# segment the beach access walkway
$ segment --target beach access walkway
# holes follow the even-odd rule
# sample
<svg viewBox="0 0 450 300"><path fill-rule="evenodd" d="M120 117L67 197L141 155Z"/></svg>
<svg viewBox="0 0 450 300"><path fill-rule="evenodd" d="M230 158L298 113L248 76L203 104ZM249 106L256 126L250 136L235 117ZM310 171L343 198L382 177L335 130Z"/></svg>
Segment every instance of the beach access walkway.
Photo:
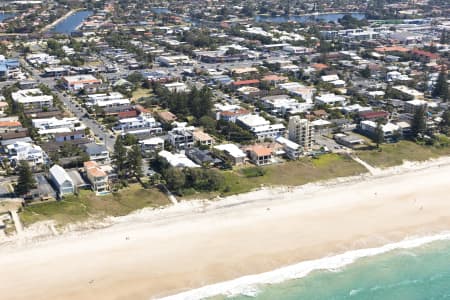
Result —
<svg viewBox="0 0 450 300"><path fill-rule="evenodd" d="M358 157L354 154L350 154L350 157L356 162L360 164L366 168L372 176L373 175L378 175L382 173L382 170L378 168L372 166Z"/></svg>
<svg viewBox="0 0 450 300"><path fill-rule="evenodd" d="M23 232L23 226L17 213L15 210L10 210L9 212L11 216L15 226L17 235L21 235Z"/></svg>

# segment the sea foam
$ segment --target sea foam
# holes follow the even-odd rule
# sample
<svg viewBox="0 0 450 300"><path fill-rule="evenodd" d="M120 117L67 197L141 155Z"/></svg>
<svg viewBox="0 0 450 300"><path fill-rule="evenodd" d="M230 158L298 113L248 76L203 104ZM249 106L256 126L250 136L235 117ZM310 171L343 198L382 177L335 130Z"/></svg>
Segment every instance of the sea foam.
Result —
<svg viewBox="0 0 450 300"><path fill-rule="evenodd" d="M292 265L280 268L272 271L259 274L245 276L232 280L206 286L177 294L159 299L160 300L198 300L215 296L222 295L230 297L238 295L247 294L251 291L252 296L256 296L257 286L265 284L277 284L289 280L298 279L306 276L313 271L318 270L336 270L352 263L361 258L375 256L395 250L400 249L411 249L437 241L450 240L450 232L444 232L437 235L411 238L406 239L399 242L387 244L377 248L372 248L353 250L337 255L314 260L305 261Z"/></svg>

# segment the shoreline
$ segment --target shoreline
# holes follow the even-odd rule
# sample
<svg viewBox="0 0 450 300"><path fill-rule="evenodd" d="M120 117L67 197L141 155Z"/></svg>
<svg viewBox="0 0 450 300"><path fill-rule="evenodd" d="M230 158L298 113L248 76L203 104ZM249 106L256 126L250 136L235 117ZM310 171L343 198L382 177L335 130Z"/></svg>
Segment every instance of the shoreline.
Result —
<svg viewBox="0 0 450 300"><path fill-rule="evenodd" d="M313 260L305 261L292 265L287 266L263 273L244 276L239 278L206 286L177 294L157 299L158 300L200 300L222 295L227 297L243 295L254 297L258 295L260 287L265 285L278 284L293 280L304 278L315 271L333 271L338 270L356 262L361 259L368 258L384 254L403 249L413 249L433 243L441 241L450 241L450 230L431 236L415 237L407 238L401 241L384 245L377 248L370 248L351 250L347 252L333 256L328 256Z"/></svg>
<svg viewBox="0 0 450 300"><path fill-rule="evenodd" d="M296 187L268 188L215 201L201 200L186 202L160 210L142 210L130 215L111 219L105 228L86 231L75 231L37 241L29 238L12 240L0 246L0 262L4 271L0 278L8 288L0 288L0 292L9 299L23 299L32 295L36 299L60 298L69 299L125 299L131 296L135 299L147 299L167 296L249 275L267 272L302 262L345 253L352 250L379 247L413 236L428 236L450 230L450 203L446 200L450 162L450 156L421 163L407 163L402 166L387 169L377 176L366 174ZM19 288L24 281L30 283L25 291ZM45 279L38 282L32 278L41 278L45 273Z"/></svg>

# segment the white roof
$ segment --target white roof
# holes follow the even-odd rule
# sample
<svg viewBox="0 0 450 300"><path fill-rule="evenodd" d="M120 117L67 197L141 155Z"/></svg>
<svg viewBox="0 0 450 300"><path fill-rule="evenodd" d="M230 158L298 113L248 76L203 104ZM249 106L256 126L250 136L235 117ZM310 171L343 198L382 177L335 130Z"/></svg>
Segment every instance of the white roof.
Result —
<svg viewBox="0 0 450 300"><path fill-rule="evenodd" d="M270 125L270 122L264 118L258 115L245 115L243 116L239 116L237 119L244 124L249 127L255 127L267 125Z"/></svg>
<svg viewBox="0 0 450 300"><path fill-rule="evenodd" d="M423 106L428 104L428 102L424 100L414 99L416 100L413 100L407 101L407 103L412 105L415 106Z"/></svg>
<svg viewBox="0 0 450 300"><path fill-rule="evenodd" d="M324 120L320 119L318 119L311 122L312 127L313 126L323 126L330 125L331 123L331 122Z"/></svg>
<svg viewBox="0 0 450 300"><path fill-rule="evenodd" d="M390 132L395 131L400 129L400 126L397 125L392 123L388 123L386 124L381 126L382 131L385 132ZM377 123L373 121L367 120L363 121L360 123L363 124L369 127L375 128L377 127Z"/></svg>
<svg viewBox="0 0 450 300"><path fill-rule="evenodd" d="M326 103L342 102L345 101L345 97L343 96L337 95L330 93L326 94L324 94L316 97L316 100Z"/></svg>
<svg viewBox="0 0 450 300"><path fill-rule="evenodd" d="M283 145L284 145L289 148L296 150L300 148L300 145L290 140L283 137L278 137L274 140L277 142Z"/></svg>
<svg viewBox="0 0 450 300"><path fill-rule="evenodd" d="M343 80L337 80L330 82L335 85L345 85L346 82Z"/></svg>
<svg viewBox="0 0 450 300"><path fill-rule="evenodd" d="M114 106L121 106L130 104L130 101L127 99L115 99L111 100L103 100L97 101L97 106L101 107Z"/></svg>
<svg viewBox="0 0 450 300"><path fill-rule="evenodd" d="M330 82L334 81L339 80L339 76L336 74L332 74L334 75L327 75L321 76L321 80L325 82Z"/></svg>
<svg viewBox="0 0 450 300"><path fill-rule="evenodd" d="M352 105L348 105L342 108L343 111L348 112L355 111L359 112L370 111L372 110L372 108L368 106L362 106L359 104L354 104Z"/></svg>
<svg viewBox="0 0 450 300"><path fill-rule="evenodd" d="M151 138L140 141L141 144L148 145L155 145L162 144L164 143L164 139L163 139L159 137L154 137L152 138Z"/></svg>
<svg viewBox="0 0 450 300"><path fill-rule="evenodd" d="M270 131L276 130L285 129L285 126L282 124L281 123L277 124L267 125L255 127L253 130L254 133Z"/></svg>
<svg viewBox="0 0 450 300"><path fill-rule="evenodd" d="M50 95L44 95L42 91L38 88L34 88L32 89L28 89L20 90L11 94L12 99L16 102L21 103L46 102L51 101L53 101L53 97Z"/></svg>
<svg viewBox="0 0 450 300"><path fill-rule="evenodd" d="M226 152L230 155L236 158L245 158L246 156L246 154L234 144L224 144L220 145L214 146L215 149Z"/></svg>
<svg viewBox="0 0 450 300"><path fill-rule="evenodd" d="M180 167L195 168L200 167L200 166L196 164L188 158L183 154L172 154L172 153L165 150L164 150L160 152L159 151L158 156L165 158L172 167Z"/></svg>
<svg viewBox="0 0 450 300"><path fill-rule="evenodd" d="M73 186L73 182L71 178L67 172L60 166L55 164L55 165L50 168L49 171L50 173L57 182L59 186L63 185L65 183L63 182L69 181Z"/></svg>

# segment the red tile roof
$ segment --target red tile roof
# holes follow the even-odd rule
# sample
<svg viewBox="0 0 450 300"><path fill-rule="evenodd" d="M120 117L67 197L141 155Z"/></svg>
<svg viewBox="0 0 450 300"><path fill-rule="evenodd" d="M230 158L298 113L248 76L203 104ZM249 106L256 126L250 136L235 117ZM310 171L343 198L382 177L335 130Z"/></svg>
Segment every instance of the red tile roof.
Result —
<svg viewBox="0 0 450 300"><path fill-rule="evenodd" d="M439 58L439 55L428 51L418 49L414 49L410 52L414 55L430 58L428 59L435 59Z"/></svg>
<svg viewBox="0 0 450 300"><path fill-rule="evenodd" d="M20 122L16 121L0 121L0 127L20 127L23 125Z"/></svg>
<svg viewBox="0 0 450 300"><path fill-rule="evenodd" d="M239 86L246 85L258 84L260 81L257 79L252 79L250 80L246 80L238 81L231 83L235 86Z"/></svg>
<svg viewBox="0 0 450 300"><path fill-rule="evenodd" d="M272 151L271 149L261 145L255 145L249 149L250 151L255 153L258 157L261 156L268 156L272 155Z"/></svg>
<svg viewBox="0 0 450 300"><path fill-rule="evenodd" d="M250 111L243 109L237 109L239 110L231 111L224 111L220 113L223 116L230 116L228 117L234 116L238 116L250 114Z"/></svg>
<svg viewBox="0 0 450 300"><path fill-rule="evenodd" d="M375 51L378 52L407 52L410 50L404 47L398 46L387 46L385 47L381 47L375 48Z"/></svg>
<svg viewBox="0 0 450 300"><path fill-rule="evenodd" d="M383 118L388 116L388 113L384 111L373 111L369 112L363 112L359 113L359 116L364 119L372 119Z"/></svg>
<svg viewBox="0 0 450 300"><path fill-rule="evenodd" d="M136 110L133 110L129 111L119 112L118 115L119 119L134 117L138 116L137 115L137 114Z"/></svg>

